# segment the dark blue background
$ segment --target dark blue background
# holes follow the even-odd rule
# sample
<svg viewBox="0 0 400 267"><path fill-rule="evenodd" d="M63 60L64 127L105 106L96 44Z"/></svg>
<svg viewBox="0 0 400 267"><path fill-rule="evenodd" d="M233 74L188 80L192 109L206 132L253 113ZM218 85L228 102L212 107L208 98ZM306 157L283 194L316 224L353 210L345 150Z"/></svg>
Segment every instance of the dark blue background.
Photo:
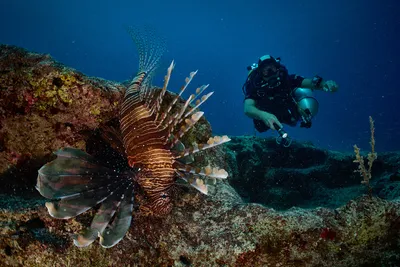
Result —
<svg viewBox="0 0 400 267"><path fill-rule="evenodd" d="M395 1L328 0L236 1L219 0L195 1L131 1L44 0L32 1L13 0L0 2L0 42L21 46L36 52L51 54L55 59L88 75L119 81L127 79L137 70L137 54L134 46L124 27L128 25L154 25L167 39L167 49L162 66L166 68L169 61L174 59L177 64L172 78L170 90L177 91L190 71L200 69L192 88L205 83L210 83L210 87L215 93L203 107L207 119L211 122L215 134L243 135L253 133L252 121L243 114L243 97L241 88L247 74L246 67L265 54L280 56L290 72L311 77L316 74L337 81L341 87L337 94L315 92L320 104L320 111L311 129L286 128L294 137L326 148L338 150L352 150L353 143L365 150L369 149L369 114L375 119L377 151L400 150L399 134L400 124L397 108L400 94L399 70L400 24L399 16L400 4ZM159 77L154 83L161 85L162 81Z"/></svg>

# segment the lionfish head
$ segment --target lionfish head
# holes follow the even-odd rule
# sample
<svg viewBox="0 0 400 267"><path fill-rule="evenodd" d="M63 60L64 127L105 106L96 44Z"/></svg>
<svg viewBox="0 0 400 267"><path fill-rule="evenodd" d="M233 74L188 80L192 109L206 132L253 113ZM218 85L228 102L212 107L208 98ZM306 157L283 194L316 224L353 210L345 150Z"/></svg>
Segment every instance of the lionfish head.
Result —
<svg viewBox="0 0 400 267"><path fill-rule="evenodd" d="M150 211L151 214L159 216L164 216L169 214L172 210L172 198L169 192L160 192L158 193L153 195L151 199L144 205L140 208L145 211Z"/></svg>

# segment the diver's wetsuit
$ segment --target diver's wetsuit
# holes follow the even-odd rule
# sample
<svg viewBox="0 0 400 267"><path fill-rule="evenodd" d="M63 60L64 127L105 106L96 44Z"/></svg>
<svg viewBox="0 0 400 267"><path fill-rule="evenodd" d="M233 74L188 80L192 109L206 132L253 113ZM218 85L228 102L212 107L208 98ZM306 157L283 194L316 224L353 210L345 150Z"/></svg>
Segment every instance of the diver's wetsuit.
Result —
<svg viewBox="0 0 400 267"><path fill-rule="evenodd" d="M304 77L292 74L293 75L284 75L281 84L275 88L261 87L261 78L257 76L256 70L253 70L245 84L245 99L253 99L255 102L258 109L271 113L277 117L280 122L291 126L295 126L300 116L297 110L297 108L292 98L292 94L293 90L301 86ZM260 132L266 132L269 128L263 121L254 119L253 121L256 129Z"/></svg>

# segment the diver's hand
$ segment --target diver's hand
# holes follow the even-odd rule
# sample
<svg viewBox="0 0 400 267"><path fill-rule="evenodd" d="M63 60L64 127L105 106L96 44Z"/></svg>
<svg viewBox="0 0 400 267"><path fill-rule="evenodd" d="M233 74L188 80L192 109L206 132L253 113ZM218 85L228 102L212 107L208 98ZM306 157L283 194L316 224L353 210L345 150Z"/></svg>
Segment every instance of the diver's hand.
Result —
<svg viewBox="0 0 400 267"><path fill-rule="evenodd" d="M323 90L323 91L330 92L336 92L338 90L338 86L336 82L332 80L327 80L329 81L323 81L321 86Z"/></svg>
<svg viewBox="0 0 400 267"><path fill-rule="evenodd" d="M260 118L269 128L273 130L277 130L275 126L273 125L275 124L280 128L284 127L283 126L279 121L276 116L272 114L267 112L263 112Z"/></svg>

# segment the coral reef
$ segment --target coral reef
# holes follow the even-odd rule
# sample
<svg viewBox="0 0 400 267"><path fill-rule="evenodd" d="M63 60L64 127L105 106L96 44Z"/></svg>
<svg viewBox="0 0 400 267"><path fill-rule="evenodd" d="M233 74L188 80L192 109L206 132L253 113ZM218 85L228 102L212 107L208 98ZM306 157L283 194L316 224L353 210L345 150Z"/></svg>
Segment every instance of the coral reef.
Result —
<svg viewBox="0 0 400 267"><path fill-rule="evenodd" d="M1 173L16 165L21 161L32 158L42 158L58 148L65 146L84 147L84 137L81 135L83 131L96 129L102 123L115 117L118 111L118 105L121 91L124 87L117 83L107 81L96 78L90 78L53 60L50 56L33 53L14 46L0 45L0 169Z"/></svg>
<svg viewBox="0 0 400 267"><path fill-rule="evenodd" d="M354 154L349 152L341 152L322 149L308 143L293 142L289 148L284 148L276 144L274 138L257 138L249 136L236 136L225 146L228 148L226 157L229 163L228 172L233 174L228 178L230 183L244 199L250 202L256 202L280 210L284 210L294 206L308 208L319 206L334 208L344 205L349 201L365 193L365 189L360 184L361 179L359 173L354 171L358 169L358 162L354 162ZM390 200L400 196L400 183L391 177L396 177L399 168L400 154L393 152L388 153L380 152L371 169L371 175L373 179L369 182L372 189L372 194L379 197Z"/></svg>
<svg viewBox="0 0 400 267"><path fill-rule="evenodd" d="M96 245L79 249L71 245L69 234L80 229L85 222L74 220L53 220L42 207L26 211L4 211L0 213L0 222L2 229L0 243L0 264L8 266L241 266L396 266L400 263L398 252L400 233L400 203L387 201L372 197L361 197L336 210L321 208L306 210L294 208L285 212L278 212L260 205L243 203L227 185L221 184L217 189L215 196L205 197L195 192L184 193L182 200L176 204L172 214L163 219L151 219L137 215L127 237L115 247L107 250L103 249Z"/></svg>
<svg viewBox="0 0 400 267"><path fill-rule="evenodd" d="M117 117L120 97L124 84L88 77L56 62L48 56L31 53L20 48L1 45L0 50L0 180L2 185L0 195L0 266L299 266L399 266L400 228L400 176L398 172L399 153L380 153L371 170L373 196L364 196L352 154L319 149L313 145L294 142L291 147L285 149L276 145L275 140L250 137L233 137L230 143L209 153L203 152L201 160L206 164L212 162L228 170L230 174L229 181L216 184L207 197L190 188L183 187L171 213L163 218L152 218L136 212L131 227L126 237L113 248L105 249L96 244L86 248L76 248L71 241L71 235L89 224L92 211L78 219L56 220L48 215L43 199L34 189L38 168L51 157L52 151L65 146L78 147L98 155L105 155L96 131ZM212 132L208 122L203 118L184 141L187 146L195 142L205 142ZM336 195L346 196L339 201Z"/></svg>

